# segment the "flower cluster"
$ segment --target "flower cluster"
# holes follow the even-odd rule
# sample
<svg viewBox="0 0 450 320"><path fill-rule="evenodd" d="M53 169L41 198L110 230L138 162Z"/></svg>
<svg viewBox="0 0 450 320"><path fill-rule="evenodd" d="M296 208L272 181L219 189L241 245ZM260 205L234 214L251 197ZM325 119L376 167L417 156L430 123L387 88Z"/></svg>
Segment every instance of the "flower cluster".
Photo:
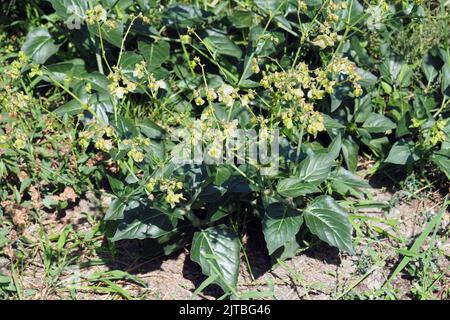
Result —
<svg viewBox="0 0 450 320"><path fill-rule="evenodd" d="M122 72L120 68L114 67L112 72L107 77L111 82L109 86L110 91L116 98L121 99L127 94L136 90L138 85L130 79Z"/></svg>
<svg viewBox="0 0 450 320"><path fill-rule="evenodd" d="M3 86L8 83L11 83L12 81L16 81L20 76L24 67L28 65L29 61L29 59L24 52L20 51L18 55L17 59L13 60L10 64L6 64L4 67L4 77L2 77L1 81ZM4 82L5 84L2 83Z"/></svg>
<svg viewBox="0 0 450 320"><path fill-rule="evenodd" d="M314 70L310 70L307 64L303 62L293 69L287 71L270 73L263 72L262 85L276 96L276 100L280 102L283 106L287 108L280 112L281 120L285 128L291 129L298 124L304 128L310 134L316 136L318 132L325 130L322 114L314 110L313 102L324 98L326 93L332 94L336 86L345 82L351 83L354 87L354 95L359 97L362 93L362 88L358 82L361 78L357 71L356 65L346 58L336 57L324 68L318 68Z"/></svg>
<svg viewBox="0 0 450 320"><path fill-rule="evenodd" d="M14 114L18 112L28 111L29 109L30 104L32 100L29 95L23 93L23 92L18 91L16 92L6 93L1 102L1 104L5 111L10 112L8 113Z"/></svg>
<svg viewBox="0 0 450 320"><path fill-rule="evenodd" d="M326 15L326 19L319 27L319 35L317 35L315 39L311 42L322 49L329 47L333 47L337 42L341 41L342 37L338 33L332 29L332 24L338 21L340 17L335 13L339 10L345 9L347 6L346 2L342 2L338 3L331 3L327 6Z"/></svg>
<svg viewBox="0 0 450 320"><path fill-rule="evenodd" d="M109 152L113 148L115 144L113 138L114 133L114 129L110 126L101 126L98 124L94 123L86 127L84 131L81 131L79 134L78 144L85 150L93 140L95 148L101 151L105 152Z"/></svg>
<svg viewBox="0 0 450 320"><path fill-rule="evenodd" d="M150 143L150 139L142 137L143 136L138 136L131 139L122 140L122 145L129 149L128 153L127 154L134 162L139 163L143 161L144 159L144 152L145 148L149 146L151 142Z"/></svg>
<svg viewBox="0 0 450 320"><path fill-rule="evenodd" d="M447 124L447 120L441 119L437 121L436 121L430 129L426 132L425 137L425 144L430 144L428 145L434 146L440 143L444 142L444 141L446 137L444 129L445 128Z"/></svg>
<svg viewBox="0 0 450 320"><path fill-rule="evenodd" d="M102 23L106 22L107 18L107 12L103 7L103 6L99 4L94 7L94 8L86 10L85 14L86 14L85 20L89 25L93 25L97 23Z"/></svg>
<svg viewBox="0 0 450 320"><path fill-rule="evenodd" d="M183 182L179 181L170 180L162 178L152 178L146 185L146 189L149 194L149 199L153 199L153 193L157 187L160 191L165 193L165 201L173 208L184 199L182 191L183 187Z"/></svg>
<svg viewBox="0 0 450 320"><path fill-rule="evenodd" d="M223 103L225 106L230 107L234 105L235 101L239 99L242 106L248 106L250 102L255 98L255 91L251 90L244 94L239 94L237 89L228 84L222 84L219 88L215 89L208 86L204 88L197 89L193 91L193 98L196 105L200 106L205 103L205 98L209 103L216 101Z"/></svg>
<svg viewBox="0 0 450 320"><path fill-rule="evenodd" d="M133 72L133 76L137 78L138 80L142 80L145 76L147 82L147 86L151 91L153 93L157 93L159 89L166 89L167 86L165 81L163 80L156 80L153 74L148 72L145 61L144 60L139 63L135 65L135 68Z"/></svg>

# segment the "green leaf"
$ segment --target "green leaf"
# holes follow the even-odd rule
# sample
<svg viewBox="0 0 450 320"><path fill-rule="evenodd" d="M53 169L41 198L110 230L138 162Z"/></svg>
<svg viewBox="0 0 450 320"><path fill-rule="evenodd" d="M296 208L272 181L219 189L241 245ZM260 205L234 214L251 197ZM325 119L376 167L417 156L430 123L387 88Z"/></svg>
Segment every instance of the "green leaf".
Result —
<svg viewBox="0 0 450 320"><path fill-rule="evenodd" d="M83 78L86 82L91 84L92 89L97 91L100 92L107 93L109 94L110 92L108 88L108 87L110 83L106 76L98 72L93 72L88 74Z"/></svg>
<svg viewBox="0 0 450 320"><path fill-rule="evenodd" d="M59 107L54 111L56 115L61 116L67 115L71 116L76 115L81 113L85 110L84 109L80 103L76 100L74 99L69 101L60 107Z"/></svg>
<svg viewBox="0 0 450 320"><path fill-rule="evenodd" d="M442 69L442 75L441 90L443 94L450 98L450 65L446 64L445 64Z"/></svg>
<svg viewBox="0 0 450 320"><path fill-rule="evenodd" d="M315 154L311 155L306 158L300 163L299 178L303 181L310 182L315 184L319 184L324 181L325 181L329 173L334 162L333 157L328 154L322 154Z"/></svg>
<svg viewBox="0 0 450 320"><path fill-rule="evenodd" d="M363 124L363 128L365 128L368 132L373 133L385 133L388 131L396 128L396 124L393 121L386 117L380 114L376 113L371 113L368 117Z"/></svg>
<svg viewBox="0 0 450 320"><path fill-rule="evenodd" d="M431 159L440 169L447 177L450 181L450 150L446 149L448 150L442 150L434 153L431 157Z"/></svg>
<svg viewBox="0 0 450 320"><path fill-rule="evenodd" d="M358 161L358 157L359 147L350 137L348 138L343 140L342 145L342 151L347 168L352 172L356 172Z"/></svg>
<svg viewBox="0 0 450 320"><path fill-rule="evenodd" d="M170 47L169 42L162 40L154 43L150 43L145 41L138 41L138 47L141 54L144 58L146 60L149 71L152 71L159 67L168 60Z"/></svg>
<svg viewBox="0 0 450 320"><path fill-rule="evenodd" d="M325 242L342 250L350 253L354 253L352 242L352 228L347 214L343 208L338 205L332 197L324 195L316 198L304 211L304 219L310 231L320 239Z"/></svg>
<svg viewBox="0 0 450 320"><path fill-rule="evenodd" d="M301 213L280 203L273 203L268 206L265 213L262 223L263 232L269 254L271 254L292 240L299 231L303 221Z"/></svg>
<svg viewBox="0 0 450 320"><path fill-rule="evenodd" d="M279 181L277 186L277 190L279 194L285 197L296 197L312 193L319 192L317 185L309 183L305 183L302 179L298 178L287 178Z"/></svg>
<svg viewBox="0 0 450 320"><path fill-rule="evenodd" d="M123 219L124 215L124 211L127 205L120 200L116 198L111 203L105 215L104 219L108 221L109 220L119 220Z"/></svg>
<svg viewBox="0 0 450 320"><path fill-rule="evenodd" d="M124 28L122 23L117 23L117 26L114 28L107 27L106 25L102 25L100 29L102 37L102 39L113 45L118 48L120 48L122 43L122 39ZM88 25L88 29L91 35L95 35L95 36L99 37L98 26L96 25Z"/></svg>
<svg viewBox="0 0 450 320"><path fill-rule="evenodd" d="M391 149L388 156L385 160L385 162L394 164L403 165L412 163L418 160L419 157L415 149L414 142L401 139L394 144Z"/></svg>
<svg viewBox="0 0 450 320"><path fill-rule="evenodd" d="M231 40L227 36L219 35L212 35L214 36L209 36L204 39L204 42L209 49L213 54L214 56L219 55L231 56L238 59L242 57L242 52L240 48Z"/></svg>
<svg viewBox="0 0 450 320"><path fill-rule="evenodd" d="M384 79L391 84L395 84L397 79L404 64L404 60L399 56L395 54L391 53L386 57L384 58L379 68L381 74Z"/></svg>
<svg viewBox="0 0 450 320"><path fill-rule="evenodd" d="M51 73L51 77L57 81L66 85L73 86L74 83L77 83L82 80L80 78L86 73L84 60L80 59L74 59L46 66ZM44 79L47 81L52 82L50 79Z"/></svg>
<svg viewBox="0 0 450 320"><path fill-rule="evenodd" d="M442 62L439 56L439 52L435 52L433 49L428 51L425 55L423 59L422 65L421 65L423 73L425 74L427 81L431 83L437 76L442 66Z"/></svg>
<svg viewBox="0 0 450 320"><path fill-rule="evenodd" d="M158 140L163 139L165 135L164 133L165 133L164 129L152 121L148 119L146 119L137 123L137 127L139 128L141 132L149 138Z"/></svg>
<svg viewBox="0 0 450 320"><path fill-rule="evenodd" d="M355 174L341 167L336 172L331 181L332 182L333 190L345 196L349 194L359 197L363 197L363 190L372 188L366 181Z"/></svg>
<svg viewBox="0 0 450 320"><path fill-rule="evenodd" d="M240 260L240 247L238 235L225 225L218 225L195 233L192 244L191 253L191 260L197 263L201 266L203 274L210 276L218 275L215 283L219 285L226 293L235 289L237 284Z"/></svg>
<svg viewBox="0 0 450 320"><path fill-rule="evenodd" d="M254 0L255 5L259 8L272 14L276 12L285 1L281 0Z"/></svg>
<svg viewBox="0 0 450 320"><path fill-rule="evenodd" d="M202 22L208 17L209 13L199 8L201 7L194 5L183 5L178 4L174 5L168 6L166 10L162 13L162 21L164 25L172 26L176 26L182 28L191 27L198 24Z"/></svg>
<svg viewBox="0 0 450 320"><path fill-rule="evenodd" d="M120 62L120 68L124 74L125 74L130 77L133 77L133 75L136 64L140 63L143 59L144 58L140 55L133 52L127 51L122 54L122 58Z"/></svg>
<svg viewBox="0 0 450 320"><path fill-rule="evenodd" d="M88 6L88 2L84 0L46 0L51 3L56 13L62 20L67 21L72 17L80 20L81 22L84 18L84 13Z"/></svg>
<svg viewBox="0 0 450 320"><path fill-rule="evenodd" d="M249 28L253 25L254 13L251 11L245 11L237 10L233 12L233 15L228 16L228 18L235 29L236 28Z"/></svg>
<svg viewBox="0 0 450 320"><path fill-rule="evenodd" d="M157 209L150 207L142 202L132 201L126 208L124 212L124 220L120 223L114 236L111 240L113 241L117 241L125 239L135 239L156 238L160 237L172 231L174 227L174 221L165 213Z"/></svg>
<svg viewBox="0 0 450 320"><path fill-rule="evenodd" d="M58 51L59 47L55 43L52 37L49 32L46 28L37 28L28 33L24 44L21 50L30 58L37 64L43 64L53 55Z"/></svg>

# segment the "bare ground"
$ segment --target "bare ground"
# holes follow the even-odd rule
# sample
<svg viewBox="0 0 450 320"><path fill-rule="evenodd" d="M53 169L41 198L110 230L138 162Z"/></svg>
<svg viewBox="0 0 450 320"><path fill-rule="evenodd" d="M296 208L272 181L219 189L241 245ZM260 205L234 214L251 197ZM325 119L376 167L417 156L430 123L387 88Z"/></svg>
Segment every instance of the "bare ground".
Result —
<svg viewBox="0 0 450 320"><path fill-rule="evenodd" d="M399 224L394 228L375 222L370 225L382 228L392 236L356 237L356 254L352 256L340 253L335 249L318 242L285 263L273 267L265 249L264 240L257 231L258 225L250 226L246 243L250 268L242 257L241 270L238 284L240 292L260 292L265 299L325 299L371 297L381 288L401 259L395 249L399 246L401 238L408 245L421 233L427 220L439 210L442 200L440 196L435 194L425 200L404 200L402 195L385 192L376 192L374 199L381 202L392 202L394 198L398 200L396 205L388 212L376 209L364 210L363 214L384 219L398 220ZM116 282L134 298L147 299L190 299L195 290L205 278L196 264L190 260L187 248L168 256L150 257L139 241L127 241L120 243L116 249L117 255L113 258L101 236L92 240L104 244L78 249L72 253L73 264L65 268L53 283L48 282L49 275L45 275L44 260L40 250L30 250L28 260L31 261L23 270L21 281L27 299L107 299L124 297L115 293L105 292L83 280L71 294L67 288L74 279L102 271L123 270L135 276L144 283L137 284L132 281L120 280ZM89 194L86 199L80 201L76 207L66 211L65 216L49 215L43 223L48 234L58 234L70 223L77 232L89 232L92 223L87 216L100 218L108 201L102 202ZM438 282L439 288L434 298L445 298L450 288L450 244L448 240L448 228L450 221L450 213L446 212L440 228L439 239L437 243L438 249L444 252L437 261L437 267L445 274ZM411 299L412 277L404 271L394 279L390 289L398 299ZM211 286L197 296L198 299L212 299L220 297L222 293L218 287ZM38 241L38 225L32 225L25 231L31 240ZM0 262L0 272L10 273L7 262ZM90 266L83 265L90 261Z"/></svg>

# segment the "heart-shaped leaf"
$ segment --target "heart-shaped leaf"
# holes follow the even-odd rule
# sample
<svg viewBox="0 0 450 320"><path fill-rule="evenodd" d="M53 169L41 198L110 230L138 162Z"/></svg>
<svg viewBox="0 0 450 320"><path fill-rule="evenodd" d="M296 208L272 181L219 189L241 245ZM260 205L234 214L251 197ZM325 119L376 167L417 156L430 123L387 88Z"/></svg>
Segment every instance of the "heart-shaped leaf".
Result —
<svg viewBox="0 0 450 320"><path fill-rule="evenodd" d="M30 58L37 64L43 64L53 55L58 51L59 47L55 43L52 37L49 32L46 28L37 28L28 33L26 40L21 50Z"/></svg>
<svg viewBox="0 0 450 320"><path fill-rule="evenodd" d="M347 214L343 208L338 205L332 197L324 195L316 198L304 211L304 219L310 231L320 239L341 250L353 253L352 236L352 228Z"/></svg>
<svg viewBox="0 0 450 320"><path fill-rule="evenodd" d="M237 234L228 227L224 225L218 225L195 233L192 244L191 253L191 259L200 265L204 274L208 276L216 275L218 277L214 282L220 286L226 292L233 291L236 286L238 277L240 260L240 246Z"/></svg>
<svg viewBox="0 0 450 320"><path fill-rule="evenodd" d="M296 237L294 236L298 233L303 222L302 214L297 210L288 207L280 203L273 203L267 207L262 224L264 236L269 254L271 254L279 248L283 246L290 241Z"/></svg>

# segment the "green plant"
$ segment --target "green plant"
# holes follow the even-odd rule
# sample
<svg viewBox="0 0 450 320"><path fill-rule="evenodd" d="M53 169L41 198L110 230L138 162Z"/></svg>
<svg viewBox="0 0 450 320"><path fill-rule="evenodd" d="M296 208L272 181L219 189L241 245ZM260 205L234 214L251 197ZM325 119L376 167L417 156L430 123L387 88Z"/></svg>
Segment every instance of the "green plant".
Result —
<svg viewBox="0 0 450 320"><path fill-rule="evenodd" d="M147 239L158 253L169 254L186 245L191 245L191 257L208 277L205 284L217 283L227 295L241 296L236 287L241 255L249 266L244 238L249 220L260 221L268 253L276 261L290 258L298 252L305 234L311 234L343 251L353 253L352 235L353 229L349 216L352 198L364 198L369 185L357 172L361 157L370 158L369 175L381 173L390 176L392 171L409 174L416 169L424 177L436 167L450 178L450 124L448 120L450 80L449 44L435 40L446 38L445 30L434 39L426 39L418 51L404 53L411 44L397 40L418 26L427 27L428 19L437 25L449 21L448 7L443 0L439 5L417 1L372 2L368 1L223 1L214 6L209 0L181 3L173 1L80 1L50 0L34 9L48 13L38 27L30 28L18 54L7 55L3 62L0 139L0 176L7 181L0 189L5 210L20 225L20 212L25 208L63 210L88 190L106 188L113 200L105 216L109 240ZM272 152L267 161L251 156L252 145L263 149L268 144ZM201 161L179 162L178 157L191 159L199 147L203 152ZM242 134L248 140L234 144ZM31 117L38 120L31 131Z"/></svg>

